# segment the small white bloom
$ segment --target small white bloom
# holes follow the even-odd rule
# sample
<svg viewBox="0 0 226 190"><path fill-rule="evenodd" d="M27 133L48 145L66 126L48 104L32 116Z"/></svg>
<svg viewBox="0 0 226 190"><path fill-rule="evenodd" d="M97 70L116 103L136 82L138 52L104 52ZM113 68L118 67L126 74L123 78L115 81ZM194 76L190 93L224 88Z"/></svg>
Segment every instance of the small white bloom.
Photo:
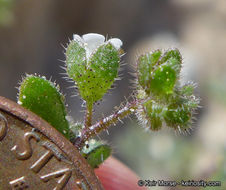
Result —
<svg viewBox="0 0 226 190"><path fill-rule="evenodd" d="M117 38L113 38L105 42L105 37L103 35L95 33L89 33L87 34L86 34L81 37L79 35L75 34L73 35L73 39L78 42L81 46L85 48L86 52L86 58L89 60L90 57L95 50L99 47L104 44L111 43L118 51L121 48L122 44L123 44L121 40Z"/></svg>
<svg viewBox="0 0 226 190"><path fill-rule="evenodd" d="M120 48L123 44L121 40L117 38L113 38L107 41L110 42L118 51Z"/></svg>

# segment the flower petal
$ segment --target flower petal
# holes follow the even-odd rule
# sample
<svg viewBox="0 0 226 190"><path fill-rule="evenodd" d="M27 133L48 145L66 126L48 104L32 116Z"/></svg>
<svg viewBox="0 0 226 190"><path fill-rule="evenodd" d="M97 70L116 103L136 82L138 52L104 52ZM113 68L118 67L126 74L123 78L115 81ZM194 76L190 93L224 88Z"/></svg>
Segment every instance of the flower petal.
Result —
<svg viewBox="0 0 226 190"><path fill-rule="evenodd" d="M95 33L89 33L82 36L82 37L84 41L86 44L86 50L87 58L89 58L93 51L97 48L102 44L104 43L105 39L106 38L102 35Z"/></svg>
<svg viewBox="0 0 226 190"><path fill-rule="evenodd" d="M107 41L110 42L118 51L120 49L123 44L121 40L117 38L113 38Z"/></svg>
<svg viewBox="0 0 226 190"><path fill-rule="evenodd" d="M83 42L83 40L79 35L75 34L74 33L73 38L74 41Z"/></svg>
<svg viewBox="0 0 226 190"><path fill-rule="evenodd" d="M105 37L103 35L95 33L89 33L82 36L83 40L84 38L85 43L90 44L88 45L96 44L100 44L104 43Z"/></svg>

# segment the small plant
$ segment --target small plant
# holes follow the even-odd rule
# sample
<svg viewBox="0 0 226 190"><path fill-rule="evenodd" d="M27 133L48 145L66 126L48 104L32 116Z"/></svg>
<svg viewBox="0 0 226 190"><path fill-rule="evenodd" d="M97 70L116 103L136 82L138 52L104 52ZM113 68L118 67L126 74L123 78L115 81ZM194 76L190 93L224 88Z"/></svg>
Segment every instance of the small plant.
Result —
<svg viewBox="0 0 226 190"><path fill-rule="evenodd" d="M75 123L69 119L64 101L64 96L60 93L59 86L43 77L35 75L26 75L23 79L20 85L18 97L18 103L35 113L48 122L60 132L75 145L93 168L98 167L111 153L111 147L105 143L94 139L96 135L114 125L119 121L131 114L136 114L140 124L147 130L156 131L161 129L164 125L179 132L189 132L192 120L192 115L199 103L199 99L194 96L193 93L195 87L193 83L181 85L179 80L182 63L182 58L180 52L176 49L167 50L167 51L158 50L141 55L137 61L134 73L136 74L136 86L132 95L131 101L126 101L111 115L103 118L95 123L92 121L93 109L93 105L102 99L104 95L111 87L114 81L118 79L118 73L122 52L121 48L122 44L121 40L117 38L113 38L107 41L102 35L90 33L82 36L74 35L74 39L70 41L66 49L66 66L65 68L67 76L74 81L75 87L82 98L86 106L85 118L83 123Z"/></svg>

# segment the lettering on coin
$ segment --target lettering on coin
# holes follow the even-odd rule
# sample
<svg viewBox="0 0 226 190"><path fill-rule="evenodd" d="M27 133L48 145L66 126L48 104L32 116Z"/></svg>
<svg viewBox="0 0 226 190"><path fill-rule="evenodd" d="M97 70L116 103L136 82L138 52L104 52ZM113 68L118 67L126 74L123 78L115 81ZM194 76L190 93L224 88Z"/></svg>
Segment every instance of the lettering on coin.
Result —
<svg viewBox="0 0 226 190"><path fill-rule="evenodd" d="M44 155L40 157L40 159L35 162L31 167L30 169L34 172L37 173L44 167L53 156L53 154L49 149Z"/></svg>
<svg viewBox="0 0 226 190"><path fill-rule="evenodd" d="M55 145L52 143L48 141L44 141L42 144L42 147L43 145L46 149L51 151L58 160L62 160L66 161L66 159L56 146L57 145Z"/></svg>
<svg viewBox="0 0 226 190"><path fill-rule="evenodd" d="M17 179L10 182L10 183L12 190L23 190L28 189L29 186L28 185L26 181L24 176L22 177Z"/></svg>
<svg viewBox="0 0 226 190"><path fill-rule="evenodd" d="M32 155L32 150L31 146L30 141L32 138L36 140L38 142L40 139L37 133L33 132L28 132L24 134L24 138L23 138L25 150L24 152L20 153L17 152L18 146L16 145L10 150L15 154L16 158L20 160L24 160L29 159Z"/></svg>
<svg viewBox="0 0 226 190"><path fill-rule="evenodd" d="M61 177L58 181L58 183L56 187L55 186L54 190L62 190L67 183L70 178L72 174L72 171L70 169L66 168L67 169L60 170L52 173L46 174L48 175L41 176L41 180L44 182L47 182L52 179L55 178Z"/></svg>
<svg viewBox="0 0 226 190"><path fill-rule="evenodd" d="M40 118L16 104L0 96L0 176L0 190L47 190L91 189L102 189L102 187L91 168L86 164L76 148L54 129Z"/></svg>
<svg viewBox="0 0 226 190"><path fill-rule="evenodd" d="M51 157L55 157L60 161L62 156L59 155L61 155L60 153L55 146L55 145L49 142L46 142L42 144L47 150L31 167L30 169L34 172L37 173L53 158ZM52 173L50 173L41 177L41 180L46 183L47 182L52 179L55 178L62 177L58 180L57 185L54 189L55 190L60 190L64 188L62 187L65 187L70 178L72 174L71 170L67 168L67 169L60 170Z"/></svg>
<svg viewBox="0 0 226 190"><path fill-rule="evenodd" d="M4 137L6 136L8 125L7 126L8 123L5 117L1 114L0 115L0 141L3 140Z"/></svg>

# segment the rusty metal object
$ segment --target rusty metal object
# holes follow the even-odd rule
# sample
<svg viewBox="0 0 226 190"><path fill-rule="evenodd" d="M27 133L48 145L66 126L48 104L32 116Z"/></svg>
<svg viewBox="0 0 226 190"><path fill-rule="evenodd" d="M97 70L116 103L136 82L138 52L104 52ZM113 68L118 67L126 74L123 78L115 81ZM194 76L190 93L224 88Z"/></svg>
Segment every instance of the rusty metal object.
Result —
<svg viewBox="0 0 226 190"><path fill-rule="evenodd" d="M6 190L10 189L17 190L23 190L27 189L36 190L57 190L98 189L103 189L93 170L75 147L56 130L46 122L36 115L25 109L19 105L3 97L0 97L0 190Z"/></svg>

